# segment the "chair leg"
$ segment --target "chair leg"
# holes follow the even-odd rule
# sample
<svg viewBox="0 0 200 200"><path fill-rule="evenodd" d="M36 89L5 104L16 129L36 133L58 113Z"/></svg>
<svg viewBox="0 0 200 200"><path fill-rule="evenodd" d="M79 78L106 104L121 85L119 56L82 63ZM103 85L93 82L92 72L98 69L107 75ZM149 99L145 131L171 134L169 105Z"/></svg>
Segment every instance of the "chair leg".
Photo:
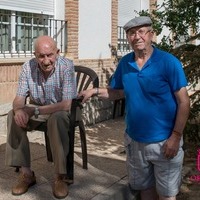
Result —
<svg viewBox="0 0 200 200"><path fill-rule="evenodd" d="M114 101L113 112L113 116L112 116L114 120L116 114L116 110L119 103L121 107L121 111L120 116L123 116L125 111L125 99L123 98L124 99L119 99Z"/></svg>
<svg viewBox="0 0 200 200"><path fill-rule="evenodd" d="M15 172L18 173L21 167L17 166L15 168Z"/></svg>
<svg viewBox="0 0 200 200"><path fill-rule="evenodd" d="M67 158L67 178L71 180L75 179L74 178L74 143L75 127L75 120L71 123L71 127L69 133L69 150Z"/></svg>
<svg viewBox="0 0 200 200"><path fill-rule="evenodd" d="M52 154L49 140L47 133L47 131L44 132L45 136L45 141L46 147L47 159L49 162L53 162Z"/></svg>
<svg viewBox="0 0 200 200"><path fill-rule="evenodd" d="M123 116L125 112L125 98L121 100L121 116Z"/></svg>
<svg viewBox="0 0 200 200"><path fill-rule="evenodd" d="M112 117L114 120L115 116L116 110L118 102L118 100L114 100L113 105L114 103L113 108L113 115Z"/></svg>
<svg viewBox="0 0 200 200"><path fill-rule="evenodd" d="M82 153L83 169L88 169L87 162L87 149L86 138L86 134L83 121L81 119L79 122L79 127L81 142Z"/></svg>

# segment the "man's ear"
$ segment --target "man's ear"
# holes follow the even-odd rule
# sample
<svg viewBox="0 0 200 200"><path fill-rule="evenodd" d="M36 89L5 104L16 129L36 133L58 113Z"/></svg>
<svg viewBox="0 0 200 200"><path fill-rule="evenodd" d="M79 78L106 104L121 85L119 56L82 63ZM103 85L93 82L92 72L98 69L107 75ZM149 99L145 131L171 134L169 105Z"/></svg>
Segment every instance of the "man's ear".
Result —
<svg viewBox="0 0 200 200"><path fill-rule="evenodd" d="M56 52L58 56L60 53L60 49L57 49L57 52Z"/></svg>

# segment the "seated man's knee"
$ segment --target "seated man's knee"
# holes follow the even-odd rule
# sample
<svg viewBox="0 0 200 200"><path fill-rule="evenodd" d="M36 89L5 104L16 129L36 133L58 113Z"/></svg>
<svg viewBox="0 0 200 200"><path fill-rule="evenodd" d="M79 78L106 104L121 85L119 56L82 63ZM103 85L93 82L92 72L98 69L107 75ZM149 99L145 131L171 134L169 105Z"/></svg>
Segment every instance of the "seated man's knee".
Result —
<svg viewBox="0 0 200 200"><path fill-rule="evenodd" d="M59 112L52 113L49 118L48 121L49 123L57 121L60 122L64 120L65 121L69 122L69 112L65 111L57 111Z"/></svg>
<svg viewBox="0 0 200 200"><path fill-rule="evenodd" d="M8 120L13 119L14 115L14 114L13 110L11 110L9 111L7 117L8 115L7 119L10 119Z"/></svg>

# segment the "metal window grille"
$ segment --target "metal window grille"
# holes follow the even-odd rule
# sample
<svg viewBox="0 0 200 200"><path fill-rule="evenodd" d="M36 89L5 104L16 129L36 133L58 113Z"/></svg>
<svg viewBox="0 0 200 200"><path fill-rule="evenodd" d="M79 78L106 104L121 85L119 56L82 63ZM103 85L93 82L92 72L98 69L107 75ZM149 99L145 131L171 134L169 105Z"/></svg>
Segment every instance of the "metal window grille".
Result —
<svg viewBox="0 0 200 200"><path fill-rule="evenodd" d="M34 51L33 47L34 41L38 36L43 35L48 35L54 38L61 53L65 53L67 40L66 39L66 30L67 22L63 20L56 20L52 18L52 16L45 15L41 14L37 14L11 11L0 10L0 58L19 57L25 57L32 56Z"/></svg>
<svg viewBox="0 0 200 200"><path fill-rule="evenodd" d="M131 48L127 40L125 31L124 31L123 27L119 26L118 27L118 40L117 51L119 56L122 56L130 52L131 52Z"/></svg>

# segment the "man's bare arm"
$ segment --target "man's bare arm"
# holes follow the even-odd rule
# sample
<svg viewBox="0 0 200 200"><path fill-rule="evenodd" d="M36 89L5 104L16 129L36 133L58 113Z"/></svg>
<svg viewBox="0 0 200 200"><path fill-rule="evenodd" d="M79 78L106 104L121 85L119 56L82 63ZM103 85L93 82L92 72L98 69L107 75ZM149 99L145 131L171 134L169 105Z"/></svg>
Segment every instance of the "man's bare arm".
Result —
<svg viewBox="0 0 200 200"><path fill-rule="evenodd" d="M81 97L83 97L82 103L84 103L91 97L96 95L97 96L100 98L108 99L113 100L119 99L124 97L124 93L123 90L114 89L108 88L92 88L94 89L84 90L86 91L81 91L78 96Z"/></svg>

